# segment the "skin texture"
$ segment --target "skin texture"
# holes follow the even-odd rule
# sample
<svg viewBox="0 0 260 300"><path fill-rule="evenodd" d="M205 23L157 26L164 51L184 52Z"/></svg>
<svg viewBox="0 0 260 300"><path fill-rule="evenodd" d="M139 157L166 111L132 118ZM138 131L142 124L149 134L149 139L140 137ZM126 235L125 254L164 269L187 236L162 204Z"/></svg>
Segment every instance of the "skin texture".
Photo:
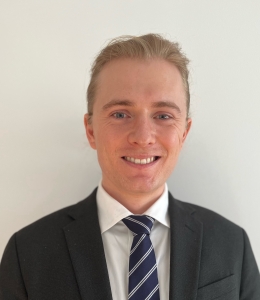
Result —
<svg viewBox="0 0 260 300"><path fill-rule="evenodd" d="M164 189L164 185L176 165L177 159L191 126L191 119L187 119L185 92L181 76L177 68L172 64L162 59L154 59L146 60L122 58L107 63L99 74L97 91L93 108L92 122L88 122L88 113L84 118L87 137L92 148L97 150L98 160L102 170L102 184L105 190L114 198L135 214L141 214L151 206L160 196ZM135 164L126 160L122 157L130 157L142 159L155 156L159 158L149 164Z"/></svg>

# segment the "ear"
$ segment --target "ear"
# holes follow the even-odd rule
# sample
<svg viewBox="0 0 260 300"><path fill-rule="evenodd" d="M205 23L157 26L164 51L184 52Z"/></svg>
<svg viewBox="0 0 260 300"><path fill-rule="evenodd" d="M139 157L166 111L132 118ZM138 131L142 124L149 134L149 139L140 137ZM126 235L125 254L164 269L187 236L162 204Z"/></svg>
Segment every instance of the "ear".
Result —
<svg viewBox="0 0 260 300"><path fill-rule="evenodd" d="M192 119L190 118L188 118L186 122L186 126L185 130L183 134L182 143L184 143L189 132L192 124Z"/></svg>
<svg viewBox="0 0 260 300"><path fill-rule="evenodd" d="M96 148L95 138L94 133L92 120L91 123L89 119L89 114L85 114L84 117L84 122L86 134L87 137L90 145L93 149L97 149Z"/></svg>

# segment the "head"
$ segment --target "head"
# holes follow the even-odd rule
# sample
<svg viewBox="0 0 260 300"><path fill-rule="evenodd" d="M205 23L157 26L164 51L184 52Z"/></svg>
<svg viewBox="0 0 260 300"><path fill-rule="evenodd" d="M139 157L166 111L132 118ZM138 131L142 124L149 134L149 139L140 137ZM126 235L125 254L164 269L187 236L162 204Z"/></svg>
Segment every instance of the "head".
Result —
<svg viewBox="0 0 260 300"><path fill-rule="evenodd" d="M105 48L100 51L92 65L90 81L87 91L87 100L89 121L90 123L93 115L93 108L96 94L98 87L98 78L101 71L105 65L113 60L124 58L149 60L150 59L160 58L167 61L177 67L181 75L186 95L186 103L187 119L189 116L190 103L189 80L188 59L182 51L178 43L172 42L164 38L158 34L148 34L140 36L124 36L111 40Z"/></svg>
<svg viewBox="0 0 260 300"><path fill-rule="evenodd" d="M143 199L156 200L163 191L165 183L175 166L181 149L191 125L191 120L188 116L189 112L189 95L187 59L180 51L178 45L170 42L157 35L150 34L140 37L120 38L112 41L97 57L92 68L92 75L88 90L88 112L85 116L85 124L87 137L92 148L97 150L98 160L102 170L102 185L110 195L125 205L133 203L135 199L139 199L136 203L141 206Z"/></svg>

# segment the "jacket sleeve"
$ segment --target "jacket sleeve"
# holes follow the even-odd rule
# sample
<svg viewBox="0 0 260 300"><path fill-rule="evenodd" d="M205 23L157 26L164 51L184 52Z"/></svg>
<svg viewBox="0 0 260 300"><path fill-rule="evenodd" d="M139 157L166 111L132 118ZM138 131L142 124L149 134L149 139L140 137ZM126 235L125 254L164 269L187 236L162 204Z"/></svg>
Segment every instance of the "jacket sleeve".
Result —
<svg viewBox="0 0 260 300"><path fill-rule="evenodd" d="M260 298L260 278L259 271L257 265L250 243L249 239L245 231L243 229L244 241L244 252L242 270L241 279L240 296L240 300L259 300Z"/></svg>
<svg viewBox="0 0 260 300"><path fill-rule="evenodd" d="M20 267L16 244L16 235L14 234L10 239L5 249L2 259L0 267L0 300L27 300L28 298Z"/></svg>

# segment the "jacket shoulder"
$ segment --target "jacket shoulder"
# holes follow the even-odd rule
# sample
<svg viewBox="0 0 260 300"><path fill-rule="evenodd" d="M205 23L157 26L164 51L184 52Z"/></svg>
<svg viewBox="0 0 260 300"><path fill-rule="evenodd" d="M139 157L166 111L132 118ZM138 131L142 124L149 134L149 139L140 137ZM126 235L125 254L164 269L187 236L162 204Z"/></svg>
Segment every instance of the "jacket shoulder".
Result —
<svg viewBox="0 0 260 300"><path fill-rule="evenodd" d="M88 197L82 200L77 203L61 209L54 212L41 218L34 222L19 230L16 234L17 240L22 240L25 245L27 240L31 243L34 240L43 240L44 237L47 241L52 237L58 236L63 230L63 228L73 221L77 217L84 214L85 210L91 209L95 209L96 201L95 202L96 196L96 188Z"/></svg>
<svg viewBox="0 0 260 300"><path fill-rule="evenodd" d="M189 211L192 216L204 224L204 226L208 227L212 226L216 228L217 227L220 229L225 229L229 228L236 231L241 232L243 229L238 225L216 212L210 209L194 204L175 199L174 200L176 204L177 205L184 210Z"/></svg>

